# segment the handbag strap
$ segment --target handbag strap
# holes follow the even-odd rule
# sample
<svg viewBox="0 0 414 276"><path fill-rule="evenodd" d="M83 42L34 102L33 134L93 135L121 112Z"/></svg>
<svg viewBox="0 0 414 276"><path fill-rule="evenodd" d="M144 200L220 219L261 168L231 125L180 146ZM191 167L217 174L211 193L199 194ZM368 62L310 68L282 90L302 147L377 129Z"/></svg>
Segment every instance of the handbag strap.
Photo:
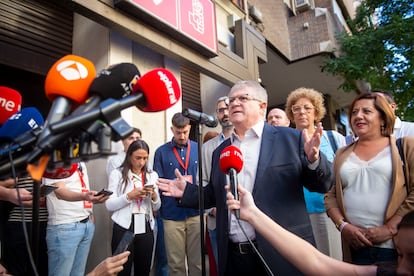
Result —
<svg viewBox="0 0 414 276"><path fill-rule="evenodd" d="M407 176L405 160L404 155L402 143L403 143L403 138L398 138L396 141L396 143L399 153L402 163L404 175L405 183L406 183L407 195L409 192L409 180Z"/></svg>
<svg viewBox="0 0 414 276"><path fill-rule="evenodd" d="M330 130L327 131L327 132L329 140L330 143L334 153L336 153L336 152L338 148L337 144L332 131Z"/></svg>

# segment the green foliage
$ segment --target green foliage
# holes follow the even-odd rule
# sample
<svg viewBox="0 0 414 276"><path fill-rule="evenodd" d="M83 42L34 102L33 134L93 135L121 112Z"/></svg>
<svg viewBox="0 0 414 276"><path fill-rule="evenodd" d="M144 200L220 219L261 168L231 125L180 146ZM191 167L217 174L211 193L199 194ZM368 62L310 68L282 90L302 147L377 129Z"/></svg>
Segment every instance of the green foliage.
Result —
<svg viewBox="0 0 414 276"><path fill-rule="evenodd" d="M347 21L352 33L342 32L337 38L341 48L335 50L335 55L325 60L322 70L336 76L341 76L344 80L340 87L346 91L357 90L356 81L368 81L373 89L383 89L394 93L394 97L399 107L397 113L405 120L414 121L414 44L414 0L366 0L361 2L354 19Z"/></svg>

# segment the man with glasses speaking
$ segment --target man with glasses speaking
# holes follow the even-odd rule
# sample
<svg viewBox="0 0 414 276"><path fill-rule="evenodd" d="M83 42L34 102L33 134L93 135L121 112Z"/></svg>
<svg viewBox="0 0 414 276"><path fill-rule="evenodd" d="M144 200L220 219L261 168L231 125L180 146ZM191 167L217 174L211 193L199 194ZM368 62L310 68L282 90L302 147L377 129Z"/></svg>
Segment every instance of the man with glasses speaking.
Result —
<svg viewBox="0 0 414 276"><path fill-rule="evenodd" d="M314 240L312 230L303 195L303 185L311 191L327 192L330 187L333 178L330 165L325 156L318 151L323 128L319 123L314 134L311 138L305 129L303 132L289 128L276 128L264 123L267 106L267 92L260 84L254 81L242 81L235 84L231 89L229 95L229 118L234 126L234 130L229 139L220 144L213 154L209 184L203 188L205 208L216 206L217 238L219 253L219 275L283 275L300 275L301 273L285 259L248 223L237 219L233 213L229 213L226 204L226 191L223 186L229 184L227 175L220 170L219 160L222 150L231 144L239 148L244 158L244 165L238 175L238 183L252 193L257 206L266 214L285 228L313 244ZM197 186L186 183L184 178L177 172L175 180L159 179L157 184L164 195L172 196L179 198L178 205L198 207ZM258 248L259 256L255 251L253 245Z"/></svg>

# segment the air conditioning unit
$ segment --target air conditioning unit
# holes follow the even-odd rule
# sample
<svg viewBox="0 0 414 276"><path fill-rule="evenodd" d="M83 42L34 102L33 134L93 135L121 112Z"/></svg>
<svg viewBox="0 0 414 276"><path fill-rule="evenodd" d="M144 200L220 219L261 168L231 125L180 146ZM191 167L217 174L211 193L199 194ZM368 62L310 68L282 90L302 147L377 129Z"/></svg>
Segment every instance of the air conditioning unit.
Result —
<svg viewBox="0 0 414 276"><path fill-rule="evenodd" d="M310 0L294 0L295 8L296 12L302 12L307 10L311 8Z"/></svg>
<svg viewBox="0 0 414 276"><path fill-rule="evenodd" d="M255 6L251 6L250 8L249 6L249 14L256 23L263 23L263 16L260 10Z"/></svg>

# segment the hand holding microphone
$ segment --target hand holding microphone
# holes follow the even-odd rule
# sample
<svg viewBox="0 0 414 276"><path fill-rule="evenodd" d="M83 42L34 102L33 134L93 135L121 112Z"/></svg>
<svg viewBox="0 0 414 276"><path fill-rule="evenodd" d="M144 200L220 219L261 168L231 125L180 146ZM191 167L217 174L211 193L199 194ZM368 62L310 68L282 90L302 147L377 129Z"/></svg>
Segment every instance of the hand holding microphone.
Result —
<svg viewBox="0 0 414 276"><path fill-rule="evenodd" d="M236 147L231 145L223 149L221 153L219 162L220 168L224 173L229 175L230 181L230 189L233 196L235 200L239 200L238 193L238 182L237 175L241 170L243 166L243 157L240 149ZM235 212L236 219L240 219L240 210L236 209Z"/></svg>
<svg viewBox="0 0 414 276"><path fill-rule="evenodd" d="M225 188L228 190L227 196L227 205L229 209L230 210L236 212L236 211L240 212L240 218L246 221L250 222L251 219L254 218L255 214L257 211L257 207L255 204L252 194L245 189L241 186L238 186L238 192L239 198L237 201L234 197L230 190L230 189L229 185Z"/></svg>

